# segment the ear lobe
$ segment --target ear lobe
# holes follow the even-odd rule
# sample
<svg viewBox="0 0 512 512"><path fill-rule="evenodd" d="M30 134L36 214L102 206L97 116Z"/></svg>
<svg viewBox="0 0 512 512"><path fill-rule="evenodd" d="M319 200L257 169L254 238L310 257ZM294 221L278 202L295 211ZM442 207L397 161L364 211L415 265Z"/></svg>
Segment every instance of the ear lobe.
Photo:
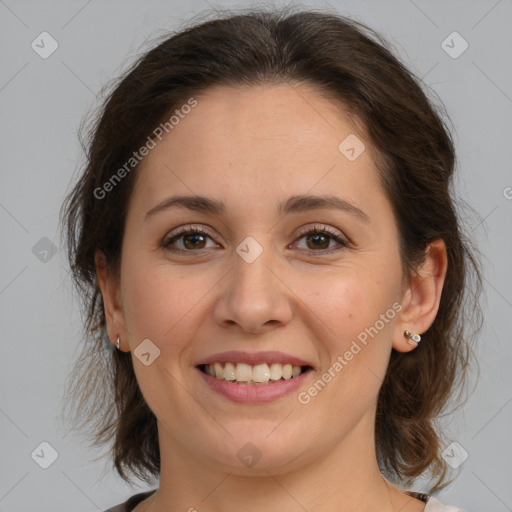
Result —
<svg viewBox="0 0 512 512"><path fill-rule="evenodd" d="M393 349L402 352L408 352L416 348L417 343L405 335L405 331L421 334L428 330L434 321L438 311L443 287L445 281L448 265L446 246L443 239L438 239L431 243L427 248L424 262L420 266L417 272L411 279L402 301L403 308L397 321L393 339Z"/></svg>
<svg viewBox="0 0 512 512"><path fill-rule="evenodd" d="M95 254L95 263L97 280L102 295L107 326L108 335L113 344L119 334L122 340L125 334L124 321L124 317L119 298L119 286L118 279L109 271L109 267L105 255L101 250L97 250Z"/></svg>

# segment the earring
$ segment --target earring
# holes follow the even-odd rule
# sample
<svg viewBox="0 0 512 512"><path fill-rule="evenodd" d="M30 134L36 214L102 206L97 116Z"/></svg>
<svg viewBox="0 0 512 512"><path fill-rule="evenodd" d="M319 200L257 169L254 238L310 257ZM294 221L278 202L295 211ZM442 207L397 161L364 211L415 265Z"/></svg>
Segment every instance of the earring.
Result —
<svg viewBox="0 0 512 512"><path fill-rule="evenodd" d="M421 341L421 337L419 334L405 330L404 332L404 336L409 338L415 342L416 344L416 345Z"/></svg>
<svg viewBox="0 0 512 512"><path fill-rule="evenodd" d="M117 334L116 345L117 350L120 350L120 336L118 335Z"/></svg>

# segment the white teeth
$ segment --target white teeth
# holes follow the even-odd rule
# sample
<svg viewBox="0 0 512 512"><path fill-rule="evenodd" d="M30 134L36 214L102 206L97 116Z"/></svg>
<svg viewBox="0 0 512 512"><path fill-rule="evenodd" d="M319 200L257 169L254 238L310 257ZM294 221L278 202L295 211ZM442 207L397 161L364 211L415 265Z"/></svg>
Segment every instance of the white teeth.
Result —
<svg viewBox="0 0 512 512"><path fill-rule="evenodd" d="M277 380L281 379L282 375L282 365L276 363L272 363L270 367L270 379L273 380Z"/></svg>
<svg viewBox="0 0 512 512"><path fill-rule="evenodd" d="M245 382L251 380L252 380L252 369L250 365L243 363L237 363L235 373L237 382Z"/></svg>
<svg viewBox="0 0 512 512"><path fill-rule="evenodd" d="M253 367L252 370L252 379L256 382L264 383L268 383L270 376L270 371L268 365L264 363L265 364L260 364Z"/></svg>
<svg viewBox="0 0 512 512"><path fill-rule="evenodd" d="M284 379L290 379L292 376L293 369L291 364L284 364L282 368L282 375Z"/></svg>
<svg viewBox="0 0 512 512"><path fill-rule="evenodd" d="M265 363L252 366L245 363L238 363L236 364L228 362L223 365L220 363L216 362L213 364L208 364L204 365L205 373L217 378L230 381L234 381L242 383L252 383L267 384L271 381L286 380L297 377L301 374L301 367L297 365L273 363L270 366Z"/></svg>
<svg viewBox="0 0 512 512"><path fill-rule="evenodd" d="M220 363L214 363L215 375L217 378L222 378L223 376L223 371L222 367ZM207 365L210 366L212 365Z"/></svg>
<svg viewBox="0 0 512 512"><path fill-rule="evenodd" d="M231 363L226 363L223 371L220 375L219 378L226 380L234 380L236 379L235 372L235 366ZM207 367L211 365L206 365Z"/></svg>

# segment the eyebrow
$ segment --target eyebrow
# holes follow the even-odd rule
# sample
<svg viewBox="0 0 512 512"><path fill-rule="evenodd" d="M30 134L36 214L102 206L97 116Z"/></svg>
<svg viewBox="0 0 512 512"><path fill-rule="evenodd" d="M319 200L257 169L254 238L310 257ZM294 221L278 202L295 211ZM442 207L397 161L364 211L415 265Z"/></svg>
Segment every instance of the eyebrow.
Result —
<svg viewBox="0 0 512 512"><path fill-rule="evenodd" d="M276 210L278 215L282 216L291 213L298 213L311 210L324 209L338 209L357 217L366 222L370 221L368 215L362 210L342 198L332 195L310 195L308 196L291 196L286 200L278 204ZM221 201L209 197L193 195L187 195L183 196L173 196L166 199L148 211L145 216L145 221L152 216L161 211L174 207L180 207L199 212L219 216L225 215L226 211L225 204Z"/></svg>

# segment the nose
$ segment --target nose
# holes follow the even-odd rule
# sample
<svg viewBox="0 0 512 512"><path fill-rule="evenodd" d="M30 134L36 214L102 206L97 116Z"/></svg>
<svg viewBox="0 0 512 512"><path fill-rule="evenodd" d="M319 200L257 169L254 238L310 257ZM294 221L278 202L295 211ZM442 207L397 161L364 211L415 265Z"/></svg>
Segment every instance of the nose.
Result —
<svg viewBox="0 0 512 512"><path fill-rule="evenodd" d="M220 288L219 295L214 307L214 317L216 322L223 327L237 325L243 331L254 334L262 333L269 330L283 326L290 322L293 314L293 294L283 281L279 268L271 253L271 249L267 247L255 261L248 262L235 253L233 267L219 284Z"/></svg>

